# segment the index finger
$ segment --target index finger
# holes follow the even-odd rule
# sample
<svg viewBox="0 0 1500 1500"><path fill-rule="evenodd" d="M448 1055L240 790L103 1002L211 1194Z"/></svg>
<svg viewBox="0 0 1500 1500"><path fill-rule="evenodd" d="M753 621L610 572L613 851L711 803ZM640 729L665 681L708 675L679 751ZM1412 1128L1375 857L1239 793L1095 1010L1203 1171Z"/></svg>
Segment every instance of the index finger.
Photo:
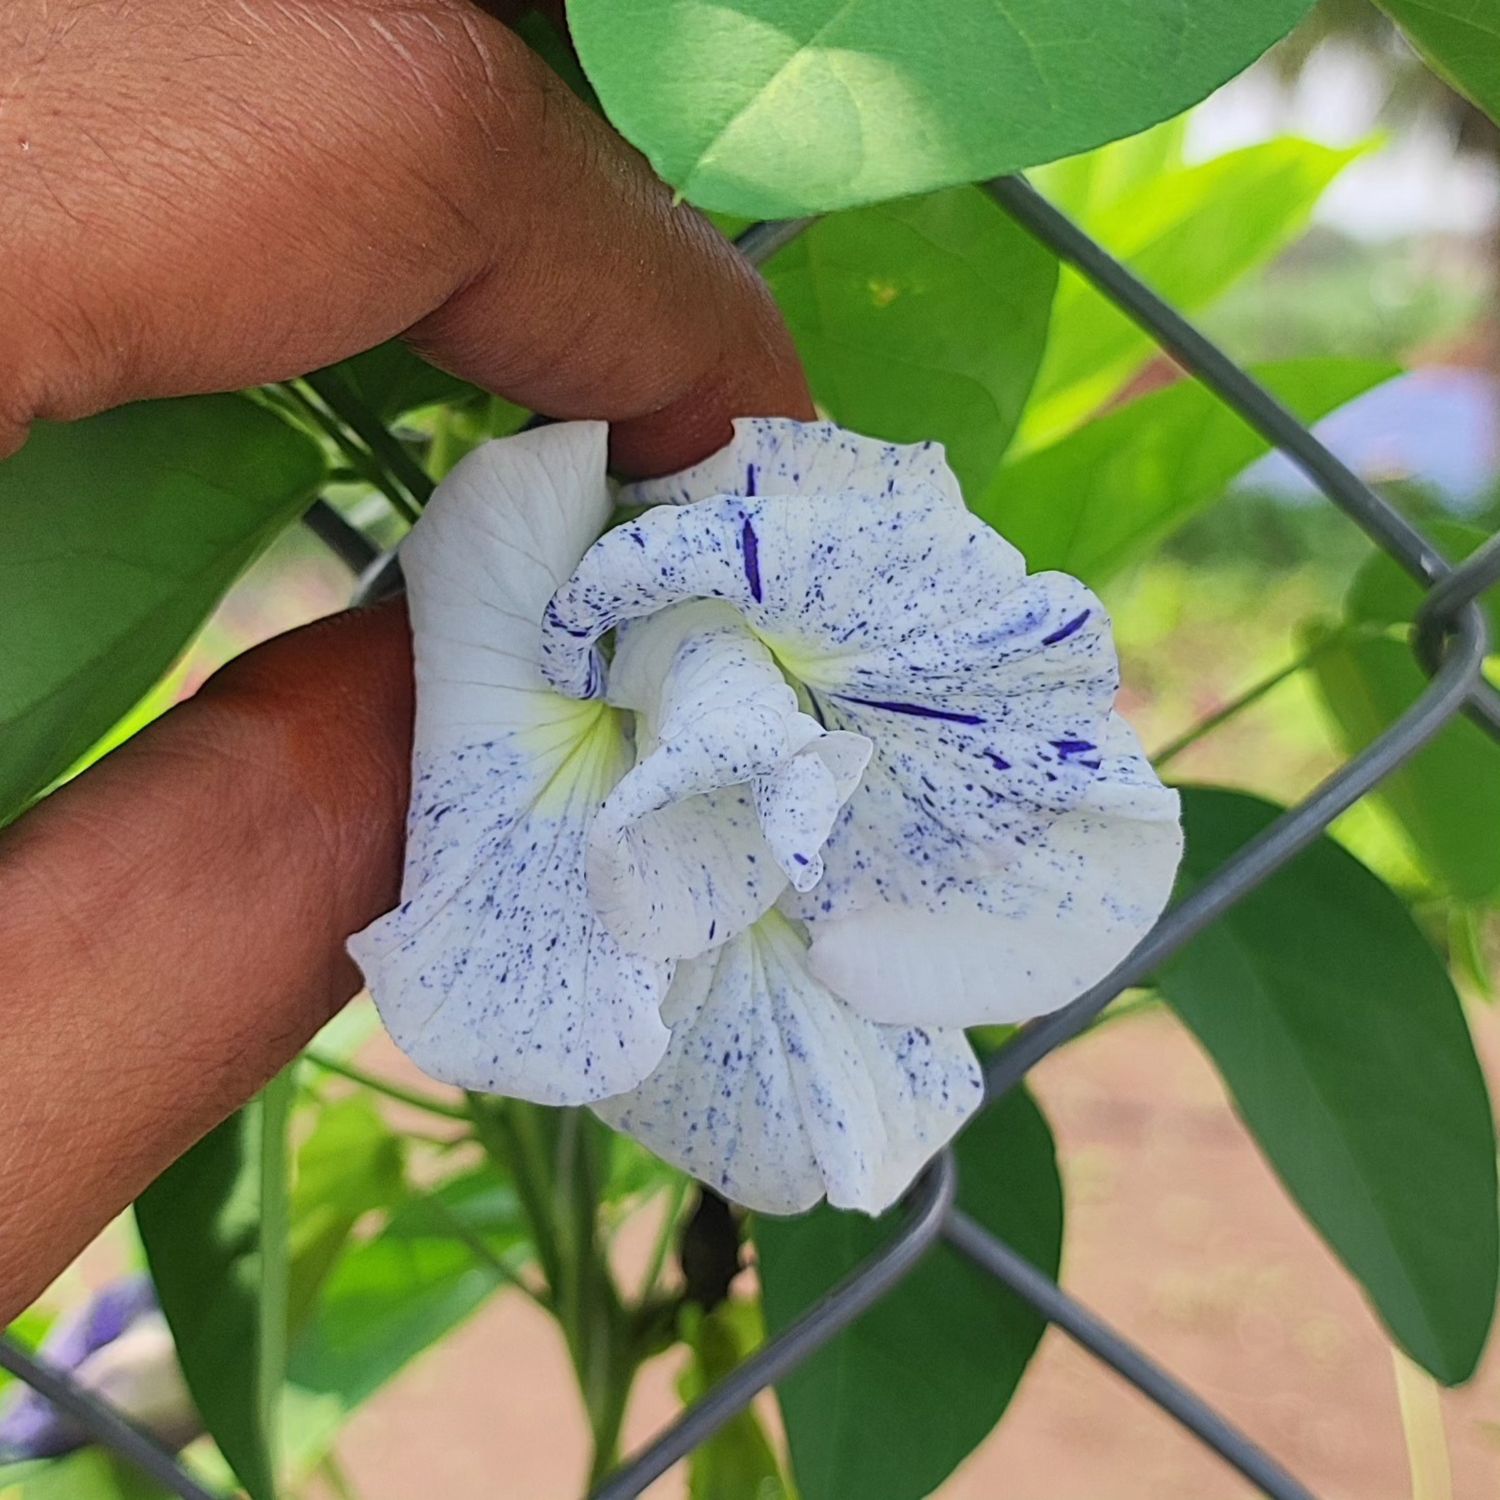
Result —
<svg viewBox="0 0 1500 1500"><path fill-rule="evenodd" d="M476 383L548 415L604 417L616 422L616 462L635 471L680 467L724 438L730 413L809 410L794 351L764 285L712 228L657 181L642 158L581 104L512 31L465 0L280 0L205 9L193 0L149 0L119 8L22 0L0 15L0 56L19 60L7 97L7 150L0 150L0 281L11 293L0 336L0 445L13 446L33 418L71 419L130 399L234 388L298 375L405 332L428 357Z"/></svg>

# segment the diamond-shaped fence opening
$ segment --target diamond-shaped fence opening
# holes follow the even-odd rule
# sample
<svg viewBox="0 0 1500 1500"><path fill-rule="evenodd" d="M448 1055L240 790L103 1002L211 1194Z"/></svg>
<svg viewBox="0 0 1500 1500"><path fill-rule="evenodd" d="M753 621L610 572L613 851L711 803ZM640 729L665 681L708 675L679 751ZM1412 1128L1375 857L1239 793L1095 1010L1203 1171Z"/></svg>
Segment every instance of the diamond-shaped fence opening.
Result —
<svg viewBox="0 0 1500 1500"><path fill-rule="evenodd" d="M1454 718L1465 713L1500 741L1500 695L1482 675L1489 642L1486 618L1476 600L1500 580L1500 534L1454 568L1418 529L1358 478L1266 390L1018 175L986 183L986 190L1014 219L1143 327L1168 354L1302 469L1320 491L1428 590L1413 638L1413 650L1433 680L1402 718L1168 911L1135 950L1107 977L1061 1010L1022 1029L986 1067L987 1104L1000 1098L1051 1052L1083 1031L1124 989L1142 982L1189 941L1318 839L1332 822L1422 749ZM1278 1500L1311 1500L1311 1493L1260 1447L1006 1244L957 1209L955 1160L946 1151L929 1166L908 1195L902 1228L868 1260L684 1412L675 1422L593 1491L590 1500L631 1500L898 1285L940 1238L1028 1302L1044 1317L1168 1413L1264 1493ZM136 1464L182 1500L219 1500L155 1442L67 1376L46 1368L0 1337L0 1367L35 1387L102 1444ZM380 558L371 543L326 506L311 511L307 524L353 569L363 572L362 597L387 593L400 584L394 557ZM760 265L814 221L755 224L737 242L751 261Z"/></svg>

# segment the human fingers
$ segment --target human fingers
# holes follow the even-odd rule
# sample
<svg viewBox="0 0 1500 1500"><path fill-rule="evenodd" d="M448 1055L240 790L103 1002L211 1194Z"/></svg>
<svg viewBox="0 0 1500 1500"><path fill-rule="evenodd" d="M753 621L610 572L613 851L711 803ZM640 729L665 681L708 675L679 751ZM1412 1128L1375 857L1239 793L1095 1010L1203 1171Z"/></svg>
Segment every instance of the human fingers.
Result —
<svg viewBox="0 0 1500 1500"><path fill-rule="evenodd" d="M71 419L130 399L236 387L293 376L405 332L427 356L481 385L548 414L613 419L617 462L636 471L675 466L685 448L713 447L730 411L766 411L808 401L789 339L760 280L696 213L674 201L640 156L582 105L507 27L463 0L254 0L224 8L186 0L138 0L126 7L19 0L0 11L7 129L0 139L0 283L8 302L0 326L0 451L15 447L34 418Z"/></svg>

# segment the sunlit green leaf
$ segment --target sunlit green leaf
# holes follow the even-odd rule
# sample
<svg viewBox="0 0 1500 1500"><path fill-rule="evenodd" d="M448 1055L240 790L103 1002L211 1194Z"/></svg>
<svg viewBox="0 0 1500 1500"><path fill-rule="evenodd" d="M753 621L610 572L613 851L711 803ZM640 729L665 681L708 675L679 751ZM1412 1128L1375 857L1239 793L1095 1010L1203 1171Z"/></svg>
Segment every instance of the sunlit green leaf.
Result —
<svg viewBox="0 0 1500 1500"><path fill-rule="evenodd" d="M403 1142L386 1124L367 1094L360 1092L319 1109L313 1131L298 1149L290 1218L289 1328L300 1329L311 1311L316 1293L358 1222L368 1212L394 1204L403 1190Z"/></svg>
<svg viewBox="0 0 1500 1500"><path fill-rule="evenodd" d="M324 461L316 443L267 410L237 395L141 403L67 425L39 424L20 453L0 463L0 584L12 646L0 656L0 824L13 817L106 734L160 679L239 573L304 508L324 478Z"/></svg>
<svg viewBox="0 0 1500 1500"><path fill-rule="evenodd" d="M1379 5L1399 24L1436 71L1450 84L1473 101L1493 119L1500 120L1500 0L1376 0Z"/></svg>
<svg viewBox="0 0 1500 1500"><path fill-rule="evenodd" d="M509 1183L487 1166L406 1201L373 1239L348 1249L325 1282L313 1314L292 1348L289 1377L302 1392L333 1397L347 1416L419 1354L467 1318L505 1282L487 1255L514 1269L526 1260L524 1221Z"/></svg>
<svg viewBox="0 0 1500 1500"><path fill-rule="evenodd" d="M801 1500L917 1500L931 1493L992 1429L1006 1408L1044 1330L1034 1310L946 1246L939 1246L889 1295L779 1384L778 1393L790 1443L795 1481ZM1056 1275L1061 1249L1063 1206L1051 1130L1028 1093L1015 1091L978 1119L957 1143L961 1206L1049 1275ZM894 1212L877 1221L824 1206L796 1219L757 1218L754 1227L768 1332L773 1336L888 1238L898 1221Z"/></svg>
<svg viewBox="0 0 1500 1500"><path fill-rule="evenodd" d="M1427 591L1390 554L1377 550L1354 576L1345 599L1345 614L1350 621L1382 625L1408 625L1416 619ZM1469 525L1441 518L1423 518L1423 530L1451 562L1461 562L1490 538L1488 532ZM1490 617L1493 648L1500 649L1500 585L1488 591L1481 600Z"/></svg>
<svg viewBox="0 0 1500 1500"><path fill-rule="evenodd" d="M1085 199L1082 226L1164 297L1183 312L1200 312L1245 274L1264 264L1301 234L1317 201L1334 176L1360 152L1336 150L1293 138L1283 138L1223 155L1208 162L1155 175L1126 176L1123 184ZM1152 339L1073 270L1065 269L1059 283L1047 351L1017 440L1022 448L1036 448L1078 425L1123 388L1157 348Z"/></svg>
<svg viewBox="0 0 1500 1500"><path fill-rule="evenodd" d="M1399 820L1424 866L1442 887L1464 900L1492 899L1500 887L1500 746L1465 718L1451 723L1409 763L1382 782L1377 795ZM1363 749L1393 724L1429 685L1407 642L1399 637L1348 635L1328 642L1313 661L1313 676L1340 736L1351 753Z"/></svg>
<svg viewBox="0 0 1500 1500"><path fill-rule="evenodd" d="M1003 465L971 507L1019 548L1033 570L1060 568L1096 586L1155 547L1167 534L1221 495L1231 480L1267 451L1271 445L1200 383L1186 379L1104 415L1047 447ZM1374 361L1305 360L1260 367L1251 372L1305 421L1314 421L1398 372L1395 367Z"/></svg>
<svg viewBox="0 0 1500 1500"><path fill-rule="evenodd" d="M797 340L816 397L836 421L860 432L898 442L941 440L962 483L972 487L989 476L1006 448L1041 360L1058 262L977 189L964 187L917 199L832 215L798 238L772 262L766 274Z"/></svg>
<svg viewBox="0 0 1500 1500"><path fill-rule="evenodd" d="M1031 180L1059 209L1080 223L1089 224L1118 200L1144 188L1160 177L1183 169L1182 149L1187 135L1188 116L1182 115L1142 132L1091 151L1048 164L1029 174Z"/></svg>
<svg viewBox="0 0 1500 1500"><path fill-rule="evenodd" d="M901 0L575 0L567 11L581 60L612 122L647 155L663 178L706 207L765 218L787 217L904 196L980 179L1079 152L1177 114L1244 68L1306 13L1310 0L1198 0L1190 10L1159 0L1103 7L1094 0L946 0L938 7Z"/></svg>
<svg viewBox="0 0 1500 1500"><path fill-rule="evenodd" d="M268 1133L285 1129L284 1113L274 1091L287 1086L279 1079L269 1095L243 1108L209 1134L163 1174L137 1201L134 1215L192 1398L207 1428L253 1500L275 1500L274 1425L282 1379L286 1316L284 1235L276 1234L280 1212L273 1191L266 1191L279 1154Z"/></svg>
<svg viewBox="0 0 1500 1500"><path fill-rule="evenodd" d="M0 1500L170 1500L170 1492L148 1478L132 1465L99 1449L87 1449L60 1459L0 1466Z"/></svg>
<svg viewBox="0 0 1500 1500"><path fill-rule="evenodd" d="M1425 870L1439 886L1464 901L1486 901L1500 892L1500 790L1500 748L1475 725L1462 719L1449 726L1412 761L1384 781L1376 794L1401 824ZM1315 679L1342 739L1352 753L1364 748L1414 703L1428 683L1412 655L1408 635L1424 598L1424 590L1386 554L1377 551L1355 576L1345 600L1345 615L1354 627L1375 627L1342 634L1320 651L1314 663ZM1460 562L1487 539L1487 533L1456 522L1436 518L1425 523L1429 534L1449 558ZM1494 640L1500 640L1500 588L1484 597Z"/></svg>
<svg viewBox="0 0 1500 1500"><path fill-rule="evenodd" d="M1494 1122L1484 1081L1458 997L1438 956L1396 896L1342 848L1325 838L1245 898L1161 970L1162 994L1199 1039L1224 1077L1238 1111L1293 1197L1364 1289L1392 1336L1439 1380L1456 1384L1473 1372L1493 1315L1497 1278L1497 1205ZM1276 817L1280 809L1257 798L1222 790L1186 789L1184 886L1199 884Z"/></svg>

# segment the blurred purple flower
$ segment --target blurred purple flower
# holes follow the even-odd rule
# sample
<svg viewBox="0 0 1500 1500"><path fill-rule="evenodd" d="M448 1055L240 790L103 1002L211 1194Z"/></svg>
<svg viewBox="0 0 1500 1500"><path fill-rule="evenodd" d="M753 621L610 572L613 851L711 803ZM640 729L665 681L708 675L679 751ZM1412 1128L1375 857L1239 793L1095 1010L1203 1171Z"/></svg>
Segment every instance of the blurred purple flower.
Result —
<svg viewBox="0 0 1500 1500"><path fill-rule="evenodd" d="M106 1286L82 1307L59 1320L41 1344L37 1356L176 1449L202 1431L178 1365L173 1342L149 1278L143 1274L124 1277ZM15 1460L59 1457L87 1445L88 1435L39 1394L21 1384L0 1401L0 1458Z"/></svg>

